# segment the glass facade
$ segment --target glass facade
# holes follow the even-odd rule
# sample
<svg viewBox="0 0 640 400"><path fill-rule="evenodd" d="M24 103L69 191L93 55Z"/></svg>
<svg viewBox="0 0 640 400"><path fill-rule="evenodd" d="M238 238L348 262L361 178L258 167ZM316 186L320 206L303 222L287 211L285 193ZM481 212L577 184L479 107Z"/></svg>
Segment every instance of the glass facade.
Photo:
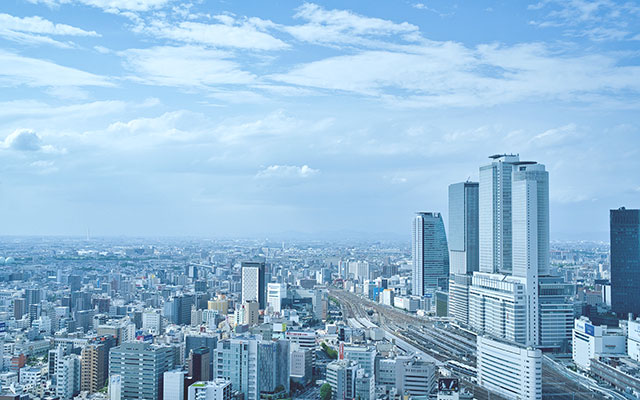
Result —
<svg viewBox="0 0 640 400"><path fill-rule="evenodd" d="M640 278L640 210L634 209L625 209L624 207L616 210L610 210L611 280L611 294L612 310L620 316L625 316L629 313L640 314Z"/></svg>

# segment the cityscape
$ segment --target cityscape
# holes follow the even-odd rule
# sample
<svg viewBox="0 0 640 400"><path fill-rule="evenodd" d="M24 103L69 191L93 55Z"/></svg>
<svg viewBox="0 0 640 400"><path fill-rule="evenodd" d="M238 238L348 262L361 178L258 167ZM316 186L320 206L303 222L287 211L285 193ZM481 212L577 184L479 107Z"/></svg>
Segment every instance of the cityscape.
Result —
<svg viewBox="0 0 640 400"><path fill-rule="evenodd" d="M0 400L640 400L640 5L634 0L451 1L447 0L262 1L190 0L1 0L0 5Z"/></svg>
<svg viewBox="0 0 640 400"><path fill-rule="evenodd" d="M621 208L610 210L611 244L549 242L549 174L542 163L521 160L517 154L495 154L479 170L479 182L452 183L448 188L448 223L439 212L417 212L407 232L408 241L344 242L301 241L292 243L253 240L4 237L1 250L5 267L1 275L2 399L158 399L162 400L239 399L628 399L640 396L640 319L635 319L640 300L635 295L640 275L640 210Z"/></svg>

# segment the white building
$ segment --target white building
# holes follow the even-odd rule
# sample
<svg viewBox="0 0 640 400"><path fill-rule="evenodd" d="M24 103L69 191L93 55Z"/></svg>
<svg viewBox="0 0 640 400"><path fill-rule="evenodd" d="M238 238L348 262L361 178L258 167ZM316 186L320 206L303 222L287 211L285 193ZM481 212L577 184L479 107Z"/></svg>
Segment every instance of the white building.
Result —
<svg viewBox="0 0 640 400"><path fill-rule="evenodd" d="M236 337L219 341L213 355L214 359L214 378L221 378L230 381L233 389L243 394L244 400L258 400L260 396L258 362L258 348L259 340L254 337Z"/></svg>
<svg viewBox="0 0 640 400"><path fill-rule="evenodd" d="M358 364L358 366L364 370L364 373L370 376L374 376L375 372L375 360L377 352L374 347L352 346L344 346L344 358Z"/></svg>
<svg viewBox="0 0 640 400"><path fill-rule="evenodd" d="M241 271L242 289L242 294L241 299L243 304L248 301L257 301L261 310L266 306L265 295L265 264L262 262L243 262Z"/></svg>
<svg viewBox="0 0 640 400"><path fill-rule="evenodd" d="M232 400L232 389L230 381L223 379L216 379L212 381L202 381L196 382L188 387L188 400Z"/></svg>
<svg viewBox="0 0 640 400"><path fill-rule="evenodd" d="M267 288L267 304L271 309L274 312L280 313L282 309L282 300L287 298L287 288L286 284L278 283L268 283Z"/></svg>
<svg viewBox="0 0 640 400"><path fill-rule="evenodd" d="M121 400L122 382L120 374L113 374L109 376L108 387L108 394L110 400Z"/></svg>
<svg viewBox="0 0 640 400"><path fill-rule="evenodd" d="M384 305L390 306L394 306L394 291L391 289L384 289L380 297L380 303Z"/></svg>
<svg viewBox="0 0 640 400"><path fill-rule="evenodd" d="M164 372L163 377L163 400L184 400L184 382L186 371L179 369L168 371Z"/></svg>
<svg viewBox="0 0 640 400"><path fill-rule="evenodd" d="M526 278L479 272L475 272L473 276L469 294L469 324L476 332L518 343L525 344L527 339L526 298Z"/></svg>
<svg viewBox="0 0 640 400"><path fill-rule="evenodd" d="M486 389L494 391L510 399L519 400L542 400L542 354L540 350L482 336L477 336L477 358L478 384Z"/></svg>
<svg viewBox="0 0 640 400"><path fill-rule="evenodd" d="M147 310L142 313L142 329L152 334L157 335L162 334L162 316L159 310Z"/></svg>
<svg viewBox="0 0 640 400"><path fill-rule="evenodd" d="M395 383L398 393L402 396L406 395L417 396L424 396L428 397L435 386L436 367L434 363L425 361L415 357L398 356L395 361Z"/></svg>
<svg viewBox="0 0 640 400"><path fill-rule="evenodd" d="M627 352L630 358L636 361L640 361L640 318L635 320L629 320L627 330Z"/></svg>
<svg viewBox="0 0 640 400"><path fill-rule="evenodd" d="M81 377L81 368L79 355L68 355L57 360L56 375L56 395L62 400L70 400L80 391Z"/></svg>
<svg viewBox="0 0 640 400"><path fill-rule="evenodd" d="M626 337L621 329L617 328L610 328L606 326L595 326L591 324L589 319L584 316L575 320L572 339L572 358L577 367L583 370L589 370L591 366L591 360L602 356L615 355L623 355L627 353L626 342Z"/></svg>

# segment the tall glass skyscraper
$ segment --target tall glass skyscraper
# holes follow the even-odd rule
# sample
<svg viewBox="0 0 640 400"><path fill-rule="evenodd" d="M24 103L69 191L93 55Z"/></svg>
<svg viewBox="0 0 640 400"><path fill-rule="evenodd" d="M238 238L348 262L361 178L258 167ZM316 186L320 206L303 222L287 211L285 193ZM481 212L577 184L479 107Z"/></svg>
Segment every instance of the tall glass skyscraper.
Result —
<svg viewBox="0 0 640 400"><path fill-rule="evenodd" d="M512 244L511 197L511 190L513 163L519 162L519 156L511 154L489 156L493 161L488 165L480 167L479 200L479 244L480 248L479 259L479 270L483 272L510 274L512 269L512 257L511 248Z"/></svg>
<svg viewBox="0 0 640 400"><path fill-rule="evenodd" d="M439 288L446 288L448 282L449 266L449 258L446 234L442 217L440 213L432 212L421 212L416 214L413 221L412 250L413 265L412 286L412 291L414 295L423 296L428 293L432 293Z"/></svg>
<svg viewBox="0 0 640 400"><path fill-rule="evenodd" d="M476 182L461 182L449 186L449 229L448 242L450 254L450 274L467 274L479 270L479 248L478 215L478 192L479 184Z"/></svg>
<svg viewBox="0 0 640 400"><path fill-rule="evenodd" d="M448 237L450 262L448 314L457 322L467 326L469 322L469 290L472 280L471 274L479 269L478 201L478 182L461 182L449 186L449 233Z"/></svg>
<svg viewBox="0 0 640 400"><path fill-rule="evenodd" d="M629 313L640 314L640 258L640 210L621 208L614 210L610 210L610 249L611 279L611 294L612 310L620 316L625 316Z"/></svg>

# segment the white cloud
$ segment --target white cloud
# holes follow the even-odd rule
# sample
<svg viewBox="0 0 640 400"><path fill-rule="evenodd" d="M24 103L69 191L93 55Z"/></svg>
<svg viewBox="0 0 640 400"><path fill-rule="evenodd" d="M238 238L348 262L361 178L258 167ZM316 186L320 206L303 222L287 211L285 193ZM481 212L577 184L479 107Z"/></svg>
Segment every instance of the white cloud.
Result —
<svg viewBox="0 0 640 400"><path fill-rule="evenodd" d="M4 13L0 13L0 37L10 40L22 43L41 44L47 44L65 48L69 48L73 46L73 42L62 42L49 37L52 36L70 36L74 37L81 36L90 36L94 37L101 36L94 31L87 31L70 25L55 23L38 16L28 17L17 17Z"/></svg>
<svg viewBox="0 0 640 400"><path fill-rule="evenodd" d="M64 24L57 24L38 16L28 17L17 17L4 13L0 13L0 26L2 30L16 31L51 35L74 36L92 36L96 37L100 35L94 31L87 31L79 28Z"/></svg>
<svg viewBox="0 0 640 400"><path fill-rule="evenodd" d="M171 2L173 0L26 0L32 3L40 3L45 4L51 7L56 7L65 4L81 4L89 6L97 7L109 12L128 11L147 11L160 8Z"/></svg>
<svg viewBox="0 0 640 400"><path fill-rule="evenodd" d="M524 44L511 46L481 45L476 48L468 48L458 43L446 42L431 42L420 46L407 46L405 51L362 51L358 54L337 56L297 66L287 73L270 76L273 80L301 86L332 90L337 90L378 97L394 105L411 107L454 106L485 106L524 100L555 99L565 101L593 101L588 95L603 94L612 96L617 92L640 92L640 66L618 66L618 59L613 55L565 56L557 54L542 44Z"/></svg>
<svg viewBox="0 0 640 400"><path fill-rule="evenodd" d="M60 150L51 145L43 145L40 136L35 131L28 129L17 129L8 135L4 140L1 147L7 149L24 152L32 152L41 151L47 153L56 153L65 152L65 149Z"/></svg>
<svg viewBox="0 0 640 400"><path fill-rule="evenodd" d="M132 78L141 82L149 84L171 86L198 86L247 84L253 82L256 78L250 73L245 71L235 62L229 59L233 56L226 52L208 49L197 46L184 46L180 47L168 46L161 46L144 49L131 49L118 53L125 58L125 66L135 74Z"/></svg>
<svg viewBox="0 0 640 400"><path fill-rule="evenodd" d="M566 28L564 33L568 36L586 37L594 41L627 40L632 33L627 28L635 22L640 15L640 5L630 1L619 2L610 0L546 0L527 6L530 11L542 13L539 18L530 23L542 28L554 27L559 28Z"/></svg>
<svg viewBox="0 0 640 400"><path fill-rule="evenodd" d="M406 22L398 23L388 20L363 16L347 10L327 10L315 4L307 3L298 8L294 18L306 20L307 23L300 25L286 26L282 28L299 40L312 43L341 45L358 44L371 46L380 44L379 40L385 38L402 39L413 42L420 39L419 28Z"/></svg>
<svg viewBox="0 0 640 400"><path fill-rule="evenodd" d="M50 61L34 58L26 57L0 49L0 86L13 86L24 85L37 87L38 86L53 86L57 87L68 86L114 86L107 78L77 69L59 65Z"/></svg>
<svg viewBox="0 0 640 400"><path fill-rule="evenodd" d="M308 178L315 175L319 173L319 170L311 168L307 165L300 166L282 165L271 165L258 172L255 177L259 179L280 178Z"/></svg>
<svg viewBox="0 0 640 400"><path fill-rule="evenodd" d="M237 20L227 14L214 17L223 23L213 24L199 22L185 21L174 24L159 20L152 21L149 25L138 28L144 32L159 37L173 40L190 44L231 48L259 50L280 50L290 46L281 40L263 31L267 27L275 25L270 21L266 21L256 18Z"/></svg>

